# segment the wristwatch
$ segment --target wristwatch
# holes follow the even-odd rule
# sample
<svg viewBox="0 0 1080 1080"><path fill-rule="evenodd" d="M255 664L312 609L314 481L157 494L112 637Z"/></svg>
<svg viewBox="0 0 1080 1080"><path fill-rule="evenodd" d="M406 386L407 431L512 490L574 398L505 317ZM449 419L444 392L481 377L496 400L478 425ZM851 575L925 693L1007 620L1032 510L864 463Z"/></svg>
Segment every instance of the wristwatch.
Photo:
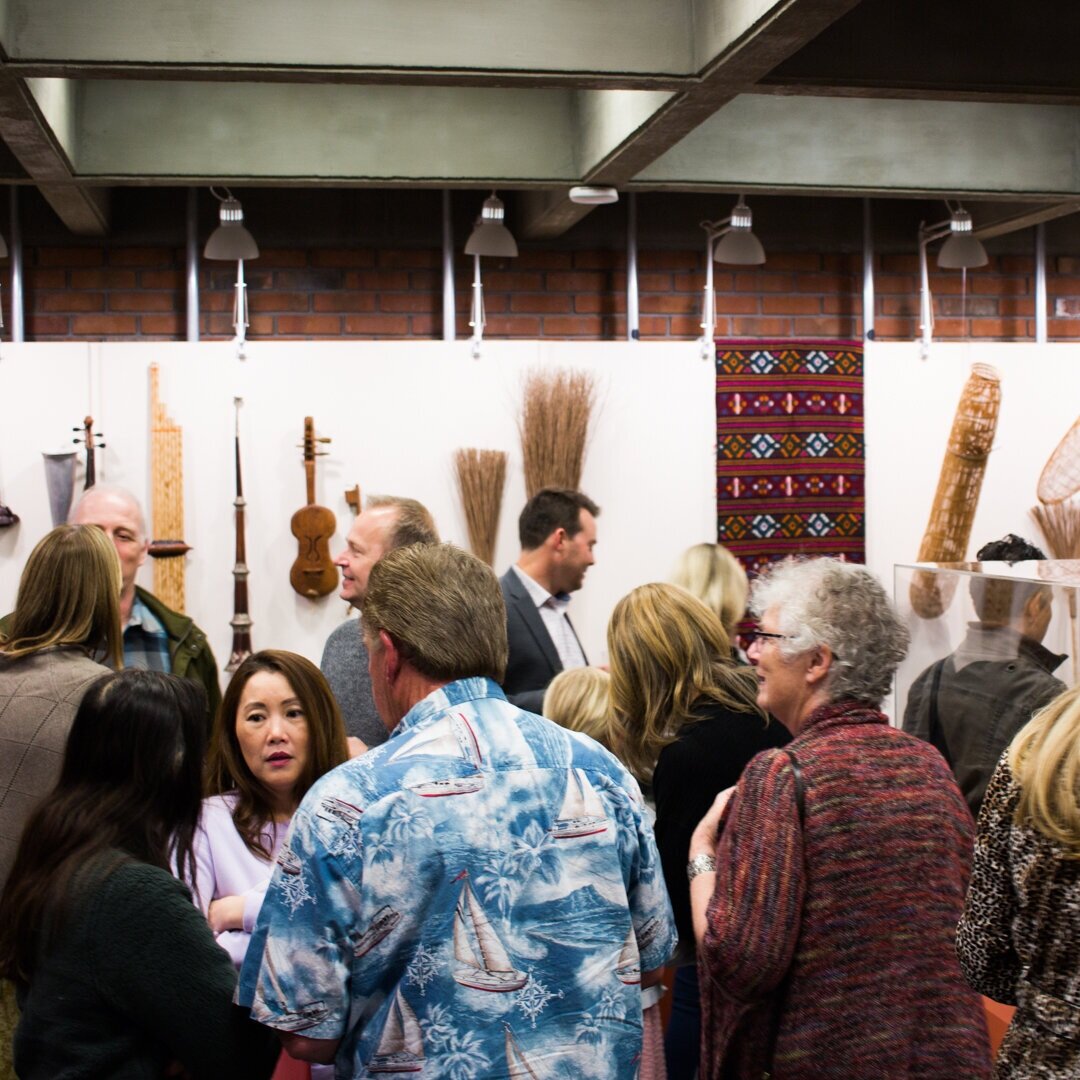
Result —
<svg viewBox="0 0 1080 1080"><path fill-rule="evenodd" d="M693 881L694 878L703 873L715 872L717 868L716 860L712 855L704 854L699 854L690 859L687 865L687 873L688 881Z"/></svg>

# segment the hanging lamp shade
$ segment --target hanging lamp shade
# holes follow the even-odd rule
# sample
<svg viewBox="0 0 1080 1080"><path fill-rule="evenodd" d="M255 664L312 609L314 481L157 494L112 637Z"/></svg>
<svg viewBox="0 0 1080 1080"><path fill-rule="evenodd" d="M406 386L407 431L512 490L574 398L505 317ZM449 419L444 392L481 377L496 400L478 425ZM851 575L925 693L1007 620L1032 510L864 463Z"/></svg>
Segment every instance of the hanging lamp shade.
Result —
<svg viewBox="0 0 1080 1080"><path fill-rule="evenodd" d="M982 243L972 235L973 224L970 213L962 209L952 211L950 222L950 234L937 255L937 265L943 269L961 269L978 267L988 264L988 256Z"/></svg>
<svg viewBox="0 0 1080 1080"><path fill-rule="evenodd" d="M212 260L235 261L255 259L259 256L259 249L252 235L243 225L243 213L240 201L230 194L221 200L219 208L219 225L209 237L204 249L204 257Z"/></svg>
<svg viewBox="0 0 1080 1080"><path fill-rule="evenodd" d="M513 236L504 224L505 210L503 203L493 191L491 196L484 202L481 214L465 246L465 254L470 255L505 257L517 257L518 247Z"/></svg>
<svg viewBox="0 0 1080 1080"><path fill-rule="evenodd" d="M728 228L714 246L713 261L734 265L759 265L765 262L766 256L762 245L752 230L752 212L741 197L733 210Z"/></svg>

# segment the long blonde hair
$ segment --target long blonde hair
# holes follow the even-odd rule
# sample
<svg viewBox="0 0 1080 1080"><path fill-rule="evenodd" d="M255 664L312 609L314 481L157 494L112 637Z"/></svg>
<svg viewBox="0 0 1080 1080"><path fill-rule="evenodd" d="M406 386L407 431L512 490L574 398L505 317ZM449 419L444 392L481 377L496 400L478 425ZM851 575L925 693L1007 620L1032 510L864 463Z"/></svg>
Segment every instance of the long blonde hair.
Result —
<svg viewBox="0 0 1080 1080"><path fill-rule="evenodd" d="M0 651L11 657L25 656L53 646L81 646L91 653L104 648L105 658L118 668L122 663L123 649L120 616L121 568L113 542L95 525L60 525L49 532L33 549L22 572L8 634L0 640Z"/></svg>
<svg viewBox="0 0 1080 1080"><path fill-rule="evenodd" d="M734 638L736 626L745 614L749 589L747 575L738 560L721 544L701 543L691 546L682 553L671 576L671 582L682 587L702 601L717 614L729 638Z"/></svg>
<svg viewBox="0 0 1080 1080"><path fill-rule="evenodd" d="M1028 825L1065 848L1065 858L1080 859L1080 685L1066 690L1038 713L1015 737L1008 750L1008 762L1014 778L1021 790L1014 820L1019 825Z"/></svg>
<svg viewBox="0 0 1080 1080"><path fill-rule="evenodd" d="M569 668L555 676L544 694L542 709L543 715L570 730L584 733L611 750L610 685L611 680L608 672L596 667Z"/></svg>
<svg viewBox="0 0 1080 1080"><path fill-rule="evenodd" d="M654 583L638 587L618 602L609 623L607 635L611 676L612 711L617 724L617 754L641 781L649 779L661 750L674 740L682 725L699 719L701 706L714 703L736 711L760 715L764 727L768 717L756 704L757 678L752 668L738 665L732 657L729 639L715 612L680 586Z"/></svg>

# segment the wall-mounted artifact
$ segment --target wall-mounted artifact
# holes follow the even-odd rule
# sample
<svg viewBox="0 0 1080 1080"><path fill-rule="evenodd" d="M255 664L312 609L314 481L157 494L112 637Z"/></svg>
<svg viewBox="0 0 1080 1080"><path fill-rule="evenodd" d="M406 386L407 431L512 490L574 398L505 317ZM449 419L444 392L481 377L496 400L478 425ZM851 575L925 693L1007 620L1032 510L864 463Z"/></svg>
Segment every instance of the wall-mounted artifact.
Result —
<svg viewBox="0 0 1080 1080"><path fill-rule="evenodd" d="M76 443L82 443L85 448L85 468L84 491L96 484L96 449L105 449L105 442L94 441L103 438L100 432L93 432L93 418L87 414L82 426L73 428L73 432L81 432L81 436L72 440Z"/></svg>
<svg viewBox="0 0 1080 1080"><path fill-rule="evenodd" d="M252 622L249 612L248 581L249 569L246 563L245 511L246 501L243 494L239 424L239 416L242 398L234 397L235 415L235 485L236 495L234 500L235 516L235 560L233 572L234 580L234 613L230 623L233 633L232 647L229 661L225 668L228 673L234 672L245 659L252 654L251 629Z"/></svg>
<svg viewBox="0 0 1080 1080"><path fill-rule="evenodd" d="M1044 504L1053 504L1062 502L1080 491L1080 418L1078 418L1054 450L1043 469L1037 485L1037 498Z"/></svg>
<svg viewBox="0 0 1080 1080"><path fill-rule="evenodd" d="M594 377L585 371L535 371L526 378L519 424L527 497L546 487L579 488L583 467L590 420L596 394Z"/></svg>
<svg viewBox="0 0 1080 1080"><path fill-rule="evenodd" d="M973 365L956 411L928 523L918 554L919 562L961 562L965 559L988 456L995 436L1001 397L1000 377L992 366L979 363ZM929 619L940 616L951 602L957 579L952 576L943 584L933 575L924 573L913 576L909 591L912 607L919 616Z"/></svg>
<svg viewBox="0 0 1080 1080"><path fill-rule="evenodd" d="M330 438L315 436L313 417L305 417L303 448L306 479L307 504L292 516L291 529L298 542L298 554L290 570L290 583L295 591L306 598L317 598L335 591L338 585L339 576L330 554L329 545L336 528L336 518L332 511L315 503L315 458L326 453L315 448L317 443L330 443Z"/></svg>
<svg viewBox="0 0 1080 1080"><path fill-rule="evenodd" d="M76 452L71 450L43 453L50 512L53 528L67 522L73 498L75 478L75 464Z"/></svg>
<svg viewBox="0 0 1080 1080"><path fill-rule="evenodd" d="M358 483L353 488L346 490L344 494L346 502L356 517L361 513L361 492Z"/></svg>
<svg viewBox="0 0 1080 1080"><path fill-rule="evenodd" d="M149 370L151 418L151 499L152 527L158 538L150 542L149 553L154 559L154 593L171 608L180 612L185 611L185 555L191 549L182 538L184 531L183 464L182 428L169 418L167 411L159 396L159 370L157 364L151 364Z"/></svg>
<svg viewBox="0 0 1080 1080"><path fill-rule="evenodd" d="M455 451L455 472L468 532L470 547L475 555L490 565L494 563L495 546L505 483L508 454L502 451L464 448Z"/></svg>

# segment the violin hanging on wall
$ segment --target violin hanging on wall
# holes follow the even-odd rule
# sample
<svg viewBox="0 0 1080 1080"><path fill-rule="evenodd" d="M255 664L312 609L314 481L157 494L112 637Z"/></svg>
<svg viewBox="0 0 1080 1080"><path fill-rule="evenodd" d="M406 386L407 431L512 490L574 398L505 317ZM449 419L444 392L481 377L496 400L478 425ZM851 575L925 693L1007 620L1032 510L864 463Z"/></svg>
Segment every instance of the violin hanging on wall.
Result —
<svg viewBox="0 0 1080 1080"><path fill-rule="evenodd" d="M73 432L82 432L82 437L71 440L75 443L84 443L86 453L84 490L88 489L96 483L96 466L95 459L96 449L105 449L105 442L94 442L102 438L102 434L93 432L93 418L88 415L84 420L82 427L73 427Z"/></svg>
<svg viewBox="0 0 1080 1080"><path fill-rule="evenodd" d="M316 443L330 443L330 438L315 436L313 417L305 417L303 449L306 478L307 504L292 516L291 529L298 542L298 554L290 571L290 584L297 593L307 598L315 598L327 595L338 588L339 575L330 555L329 545L336 528L336 518L332 511L315 503L315 458L327 452L316 450Z"/></svg>

